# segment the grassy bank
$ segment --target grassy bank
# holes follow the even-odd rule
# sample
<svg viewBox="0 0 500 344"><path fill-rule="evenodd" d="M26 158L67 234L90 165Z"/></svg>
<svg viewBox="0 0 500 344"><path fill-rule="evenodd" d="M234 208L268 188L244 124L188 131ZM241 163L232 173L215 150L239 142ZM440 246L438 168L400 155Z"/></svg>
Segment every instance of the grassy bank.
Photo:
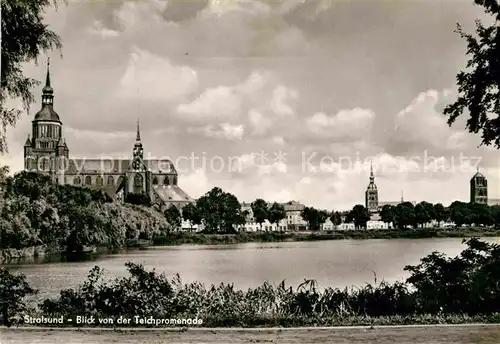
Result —
<svg viewBox="0 0 500 344"><path fill-rule="evenodd" d="M420 229L398 230L373 230L339 231L311 232L307 233L301 232L291 232L287 233L277 232L261 232L230 234L225 235L221 234L188 233L186 232L172 233L168 235L155 237L151 243L156 246L173 246L186 244L203 245L233 244L259 242L286 242L311 241L353 239L359 240L366 239L408 239L431 238L459 238L482 237L500 237L500 230L493 230L481 228L464 228L462 229Z"/></svg>

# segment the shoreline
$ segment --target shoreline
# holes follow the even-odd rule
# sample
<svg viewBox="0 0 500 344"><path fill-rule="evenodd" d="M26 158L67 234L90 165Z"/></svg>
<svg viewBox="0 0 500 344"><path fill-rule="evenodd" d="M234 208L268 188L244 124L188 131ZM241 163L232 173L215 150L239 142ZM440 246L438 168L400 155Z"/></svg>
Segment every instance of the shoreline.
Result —
<svg viewBox="0 0 500 344"><path fill-rule="evenodd" d="M149 246L170 246L193 245L219 245L253 243L282 242L320 241L339 240L357 240L388 239L420 239L443 238L460 238L465 239L475 237L500 237L500 230L468 229L453 229L449 230L430 228L425 229L395 230L359 230L308 232L251 232L232 234L213 234L176 232L169 235L156 238L151 241L151 245L136 248L146 248Z"/></svg>
<svg viewBox="0 0 500 344"><path fill-rule="evenodd" d="M242 232L234 234L212 234L188 232L175 232L148 240L130 240L126 248L108 249L104 247L97 247L94 253L73 253L72 257L76 260L83 257L96 256L104 254L116 254L130 251L145 250L151 247L160 247L194 245L230 245L252 243L272 243L339 240L379 240L402 239L432 239L457 238L466 239L476 237L500 237L500 229L467 228L457 229L424 228L420 229L395 230L393 229L320 231L316 232ZM17 250L24 255L12 256L9 260L2 256L2 250L0 250L0 266L14 264L31 260L35 262L42 261L71 261L62 253L56 253L40 252L40 247L33 248L29 247ZM36 251L36 255L29 254Z"/></svg>

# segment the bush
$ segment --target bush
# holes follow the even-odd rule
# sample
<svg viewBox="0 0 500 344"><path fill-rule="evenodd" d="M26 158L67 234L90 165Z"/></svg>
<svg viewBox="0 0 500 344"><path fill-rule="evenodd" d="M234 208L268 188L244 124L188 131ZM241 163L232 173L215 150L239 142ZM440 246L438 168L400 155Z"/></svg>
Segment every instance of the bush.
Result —
<svg viewBox="0 0 500 344"><path fill-rule="evenodd" d="M29 286L24 275L15 275L10 273L6 268L0 267L0 324L5 324L6 326L10 326L12 322L12 318L17 317L23 312L29 310L24 300L26 296L35 294L38 292Z"/></svg>

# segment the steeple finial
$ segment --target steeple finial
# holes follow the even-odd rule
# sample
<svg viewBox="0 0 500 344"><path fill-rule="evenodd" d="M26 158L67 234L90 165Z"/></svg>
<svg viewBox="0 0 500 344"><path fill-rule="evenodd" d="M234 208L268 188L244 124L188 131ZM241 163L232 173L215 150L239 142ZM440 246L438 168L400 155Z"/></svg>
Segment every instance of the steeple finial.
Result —
<svg viewBox="0 0 500 344"><path fill-rule="evenodd" d="M141 141L140 134L139 119L138 117L137 122L137 130L136 137L136 141L139 141L137 142Z"/></svg>
<svg viewBox="0 0 500 344"><path fill-rule="evenodd" d="M373 165L371 160L370 165L370 183L374 183L374 180Z"/></svg>
<svg viewBox="0 0 500 344"><path fill-rule="evenodd" d="M47 68L46 81L46 85L44 86L48 87L51 87L50 82L50 57L48 57L47 60Z"/></svg>
<svg viewBox="0 0 500 344"><path fill-rule="evenodd" d="M48 58L47 61L47 66L46 83L43 89L42 90L42 104L47 105L53 105L53 88L51 87L50 74L50 58Z"/></svg>

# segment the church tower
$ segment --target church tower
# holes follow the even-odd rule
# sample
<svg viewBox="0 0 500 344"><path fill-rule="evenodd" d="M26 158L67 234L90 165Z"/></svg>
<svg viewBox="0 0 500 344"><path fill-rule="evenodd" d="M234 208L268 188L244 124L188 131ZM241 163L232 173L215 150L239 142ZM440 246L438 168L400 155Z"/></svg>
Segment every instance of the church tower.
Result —
<svg viewBox="0 0 500 344"><path fill-rule="evenodd" d="M476 175L474 175L470 181L470 203L488 204L487 180L485 176L480 173L478 168Z"/></svg>
<svg viewBox="0 0 500 344"><path fill-rule="evenodd" d="M148 170L146 162L143 155L144 153L140 132L139 119L137 122L136 141L134 145L131 163L129 169L126 173L126 184L124 192L126 197L129 194L143 194L148 195L151 199L152 195L152 177L151 179L152 174L150 170Z"/></svg>
<svg viewBox="0 0 500 344"><path fill-rule="evenodd" d="M51 86L50 61L48 61L45 85L42 91L42 107L36 114L32 123L32 133L28 137L24 146L24 165L26 171L36 171L50 175L55 180L60 178L57 177L61 167L60 157L68 157L69 153L68 147L62 138L62 123L58 115L54 109L54 91Z"/></svg>
<svg viewBox="0 0 500 344"><path fill-rule="evenodd" d="M376 185L374 181L375 180L373 171L373 167L371 163L370 170L370 179L369 184L365 193L365 205L369 212L373 213L378 211L378 190Z"/></svg>

